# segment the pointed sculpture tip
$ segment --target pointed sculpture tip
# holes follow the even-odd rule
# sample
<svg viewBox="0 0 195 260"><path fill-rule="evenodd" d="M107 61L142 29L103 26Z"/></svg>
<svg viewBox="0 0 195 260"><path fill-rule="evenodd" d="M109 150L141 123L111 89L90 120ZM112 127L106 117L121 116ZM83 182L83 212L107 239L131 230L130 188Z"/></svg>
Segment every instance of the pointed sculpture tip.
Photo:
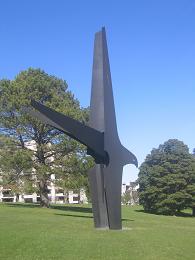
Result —
<svg viewBox="0 0 195 260"><path fill-rule="evenodd" d="M96 34L99 33L105 33L106 31L105 26L102 26L101 30L97 31Z"/></svg>
<svg viewBox="0 0 195 260"><path fill-rule="evenodd" d="M106 30L104 26L103 26L101 31L104 36L106 37Z"/></svg>
<svg viewBox="0 0 195 260"><path fill-rule="evenodd" d="M135 155L133 153L132 156L133 154L132 162L131 163L136 166L137 169L139 166L138 161Z"/></svg>
<svg viewBox="0 0 195 260"><path fill-rule="evenodd" d="M105 37L106 33L105 26L104 26L100 29L102 30L97 31L95 34L95 36L102 35L104 35Z"/></svg>

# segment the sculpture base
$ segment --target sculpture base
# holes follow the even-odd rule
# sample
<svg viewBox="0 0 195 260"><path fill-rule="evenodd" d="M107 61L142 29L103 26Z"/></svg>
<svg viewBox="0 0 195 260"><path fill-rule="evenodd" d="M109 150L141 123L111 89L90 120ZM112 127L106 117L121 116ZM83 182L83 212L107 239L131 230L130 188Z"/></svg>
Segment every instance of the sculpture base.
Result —
<svg viewBox="0 0 195 260"><path fill-rule="evenodd" d="M121 229L110 229L107 227L104 227L100 228L95 228L95 230L102 231L129 231L133 229L129 227L124 227Z"/></svg>
<svg viewBox="0 0 195 260"><path fill-rule="evenodd" d="M106 231L111 230L107 227L97 227L99 228L95 228L95 230L102 231Z"/></svg>

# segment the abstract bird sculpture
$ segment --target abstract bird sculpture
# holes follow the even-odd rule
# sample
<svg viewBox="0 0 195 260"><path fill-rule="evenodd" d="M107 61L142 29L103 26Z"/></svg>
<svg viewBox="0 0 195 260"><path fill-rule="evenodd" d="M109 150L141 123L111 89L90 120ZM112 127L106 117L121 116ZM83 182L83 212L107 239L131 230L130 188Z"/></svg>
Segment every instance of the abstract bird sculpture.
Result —
<svg viewBox="0 0 195 260"><path fill-rule="evenodd" d="M89 181L92 200L92 204L94 219L94 223L96 228L122 229L121 216L121 190L123 166L127 164L131 164L138 165L136 157L124 147L121 144L118 136L115 113L110 70L106 38L105 28L102 28L102 30L96 33L95 37L92 82L89 125L87 126L73 119L55 111L35 101L32 101L32 105L37 111L28 110L29 113L39 119L44 123L54 127L87 146L88 154L92 156L95 160L96 164L89 172Z"/></svg>

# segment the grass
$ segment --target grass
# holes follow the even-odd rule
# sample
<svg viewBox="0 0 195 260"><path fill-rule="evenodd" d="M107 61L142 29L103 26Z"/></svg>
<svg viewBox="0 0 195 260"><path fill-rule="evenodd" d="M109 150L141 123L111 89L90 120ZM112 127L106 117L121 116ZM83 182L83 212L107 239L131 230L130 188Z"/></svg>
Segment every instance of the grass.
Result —
<svg viewBox="0 0 195 260"><path fill-rule="evenodd" d="M127 228L122 231L106 231L94 229L91 208L85 205L81 206L54 206L50 209L40 208L36 205L30 204L4 204L0 203L0 259L3 260L19 260L60 259L73 260L71 259L88 260L103 259L114 260L126 259L131 260L142 259L155 260L168 259L172 260L177 259L195 259L195 219L186 214L185 217L161 216L144 213L141 207L123 207L123 226Z"/></svg>

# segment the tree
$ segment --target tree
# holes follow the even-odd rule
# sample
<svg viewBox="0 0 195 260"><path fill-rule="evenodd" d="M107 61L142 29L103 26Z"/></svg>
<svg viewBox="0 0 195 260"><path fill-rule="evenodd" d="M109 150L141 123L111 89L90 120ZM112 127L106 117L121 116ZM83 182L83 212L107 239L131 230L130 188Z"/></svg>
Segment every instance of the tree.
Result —
<svg viewBox="0 0 195 260"><path fill-rule="evenodd" d="M12 192L16 196L16 200L17 202L19 198L19 194L23 193L27 190L27 186L29 186L29 183L32 178L32 156L33 154L23 149L12 139L8 137L2 136L0 136L0 155L1 177L1 185L10 189L10 187Z"/></svg>
<svg viewBox="0 0 195 260"><path fill-rule="evenodd" d="M124 193L123 195L122 193L121 200L123 205L129 205L131 201L131 196L130 191L126 190Z"/></svg>
<svg viewBox="0 0 195 260"><path fill-rule="evenodd" d="M56 169L62 166L66 163L67 158L71 158L71 156L77 156L82 158L83 153L85 156L85 148L69 137L63 134L59 131L53 128L43 124L23 111L23 107L30 106L31 97L36 100L59 112L63 113L84 123L85 123L88 117L88 110L81 108L79 102L75 99L73 94L69 91L66 82L53 76L51 76L39 69L33 69L31 68L18 74L14 80L0 80L0 132L2 136L12 138L20 152L31 156L33 151L32 169L33 167L36 177L36 182L39 194L40 194L41 206L49 206L47 183L50 179L51 174L57 173ZM11 156L8 150L6 155Z"/></svg>
<svg viewBox="0 0 195 260"><path fill-rule="evenodd" d="M63 166L59 165L59 167L55 169L58 173L59 178L55 181L55 184L60 187L64 190L64 202L68 204L68 196L69 190L78 190L78 193L80 189L85 188L85 190L88 190L88 182L87 173L88 169L92 167L94 162L92 158L81 153L78 157L78 155L74 155L68 158L66 158L66 160L63 164Z"/></svg>
<svg viewBox="0 0 195 260"><path fill-rule="evenodd" d="M134 183L130 183L130 185L128 189L123 193L121 198L123 206L124 205L134 205L139 203L138 191L135 188L137 184L136 182Z"/></svg>
<svg viewBox="0 0 195 260"><path fill-rule="evenodd" d="M195 159L189 152L188 147L182 142L176 139L170 139L156 149L153 149L149 155L146 158L144 162L140 167L138 182L139 184L139 201L143 206L145 211L161 214L167 214L174 215L186 208L191 207L194 215L195 201Z"/></svg>
<svg viewBox="0 0 195 260"><path fill-rule="evenodd" d="M19 195L29 191L30 186L31 186L31 190L33 189L32 184L33 186L32 177L32 156L33 154L23 149L11 138L4 136L0 135L0 155L1 177L1 185L5 188L11 189L12 193L16 196L16 201L18 201L19 197Z"/></svg>

